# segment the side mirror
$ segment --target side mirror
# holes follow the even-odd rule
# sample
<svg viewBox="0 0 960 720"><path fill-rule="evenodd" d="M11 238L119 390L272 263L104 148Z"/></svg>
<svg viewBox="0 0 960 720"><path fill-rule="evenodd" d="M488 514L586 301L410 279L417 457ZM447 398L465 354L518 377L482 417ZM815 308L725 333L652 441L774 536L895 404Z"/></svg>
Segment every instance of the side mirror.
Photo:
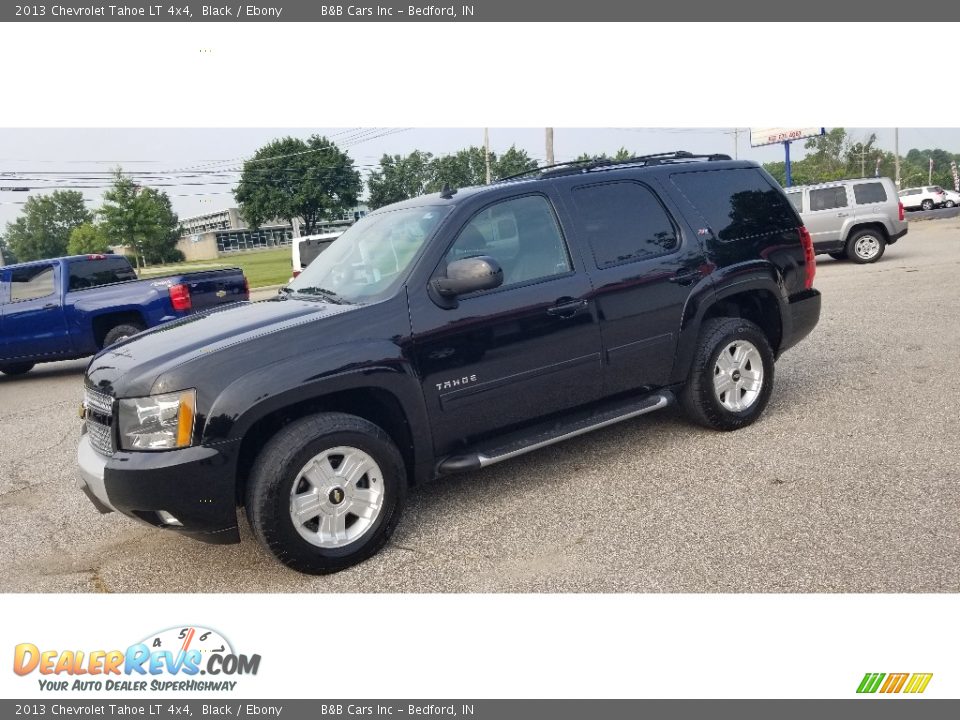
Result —
<svg viewBox="0 0 960 720"><path fill-rule="evenodd" d="M450 298L469 293L499 287L503 282L503 271L495 259L489 256L478 256L461 259L451 262L447 267L446 276L434 279L433 284L436 291L442 297Z"/></svg>

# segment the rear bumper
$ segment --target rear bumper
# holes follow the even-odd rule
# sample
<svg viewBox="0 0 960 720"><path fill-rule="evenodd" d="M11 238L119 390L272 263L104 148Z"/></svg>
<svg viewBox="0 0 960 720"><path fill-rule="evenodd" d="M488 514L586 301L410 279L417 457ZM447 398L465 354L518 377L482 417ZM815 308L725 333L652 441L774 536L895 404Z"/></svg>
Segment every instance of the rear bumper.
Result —
<svg viewBox="0 0 960 720"><path fill-rule="evenodd" d="M80 473L79 486L101 513L116 511L155 527L172 530L205 542L218 544L239 542L235 491L236 443L228 443L214 447L195 447L165 452L119 452L108 458L95 452L84 432L78 446L77 457Z"/></svg>
<svg viewBox="0 0 960 720"><path fill-rule="evenodd" d="M791 296L786 307L783 319L783 336L778 355L794 346L810 333L819 321L821 306L821 293L815 289L809 289Z"/></svg>
<svg viewBox="0 0 960 720"><path fill-rule="evenodd" d="M908 230L907 226L906 221L903 222L904 226L901 231L896 232L889 237L888 243L892 244L907 234Z"/></svg>

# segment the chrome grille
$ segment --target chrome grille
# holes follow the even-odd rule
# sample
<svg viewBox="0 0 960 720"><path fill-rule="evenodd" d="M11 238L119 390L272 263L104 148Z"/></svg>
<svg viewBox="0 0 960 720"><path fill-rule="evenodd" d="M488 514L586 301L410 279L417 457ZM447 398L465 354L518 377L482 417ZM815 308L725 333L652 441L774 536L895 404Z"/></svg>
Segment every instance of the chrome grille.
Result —
<svg viewBox="0 0 960 720"><path fill-rule="evenodd" d="M112 424L113 420L113 397L85 387L84 406L86 410L86 426L92 447L103 455L112 455L115 450L113 440Z"/></svg>

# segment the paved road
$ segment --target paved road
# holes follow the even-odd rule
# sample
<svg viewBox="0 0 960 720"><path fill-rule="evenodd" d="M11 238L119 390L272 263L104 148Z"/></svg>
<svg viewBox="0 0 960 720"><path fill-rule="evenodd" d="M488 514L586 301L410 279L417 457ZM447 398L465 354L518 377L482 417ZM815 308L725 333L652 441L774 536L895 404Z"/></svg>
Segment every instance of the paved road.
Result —
<svg viewBox="0 0 960 720"><path fill-rule="evenodd" d="M21 379L0 378L0 582L6 591L427 591L916 592L960 591L960 375L956 370L960 352L960 220L916 223L881 262L867 267L821 258L816 284L824 293L823 317L813 336L779 361L773 400L760 423L730 435L690 427L672 410L624 423L477 473L441 481L415 493L392 543L372 561L332 577L305 577L277 565L243 530L243 544L216 548L142 526L117 515L100 516L74 486L74 453L83 362L48 365Z"/></svg>
<svg viewBox="0 0 960 720"><path fill-rule="evenodd" d="M960 206L956 206L952 208L941 208L928 211L924 211L920 210L907 212L906 216L909 221L925 220L944 219L956 218L960 213Z"/></svg>

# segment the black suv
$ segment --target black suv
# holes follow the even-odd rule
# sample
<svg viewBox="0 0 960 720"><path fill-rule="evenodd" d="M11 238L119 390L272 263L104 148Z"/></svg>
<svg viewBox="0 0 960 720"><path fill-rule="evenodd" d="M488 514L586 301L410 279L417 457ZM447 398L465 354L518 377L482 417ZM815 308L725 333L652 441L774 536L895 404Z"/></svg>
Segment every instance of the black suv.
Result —
<svg viewBox="0 0 960 720"><path fill-rule="evenodd" d="M559 441L677 403L693 421L718 430L734 430L754 422L769 401L776 358L808 334L819 319L820 295L812 286L816 267L810 237L778 184L755 163L679 152L620 161L592 161L544 168L483 187L450 190L381 208L353 225L273 300L237 305L167 324L107 349L91 361L86 374L85 428L77 451L84 489L95 505L210 542L238 542L237 506L243 506L256 536L282 562L305 573L333 572L368 558L386 543L399 520L408 488L450 473L472 471Z"/></svg>

